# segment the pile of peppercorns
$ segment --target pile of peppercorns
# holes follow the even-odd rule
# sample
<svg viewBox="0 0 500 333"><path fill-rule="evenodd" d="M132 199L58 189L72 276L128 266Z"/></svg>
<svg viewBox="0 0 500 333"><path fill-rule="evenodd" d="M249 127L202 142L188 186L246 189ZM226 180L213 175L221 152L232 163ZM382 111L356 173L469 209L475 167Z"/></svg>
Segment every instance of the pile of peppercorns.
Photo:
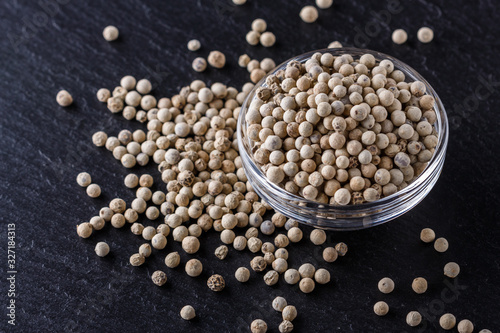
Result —
<svg viewBox="0 0 500 333"><path fill-rule="evenodd" d="M405 74L396 68L390 59L377 62L373 55L365 54L357 59L348 54L337 56L327 53L316 53L304 63L290 61L286 67L267 77L263 86L259 87L245 115L247 126L247 135L253 144L253 157L271 183L275 183L289 192L320 203L338 205L357 204L376 201L382 197L389 196L404 188L423 172L433 155L438 142L438 134L433 126L437 118L434 108L434 98L426 93L426 86L421 81L405 82Z"/></svg>
<svg viewBox="0 0 500 333"><path fill-rule="evenodd" d="M317 268L306 262L296 269L288 266L288 245L302 240L303 234L297 222L279 213L265 214L271 207L261 200L253 190L244 173L236 141L236 120L241 109L241 105L254 85L250 83L244 84L242 92L217 82L208 87L201 80L194 81L171 98L162 98L157 101L150 93L152 84L145 79L137 81L132 76L125 76L112 93L104 87L97 92L97 99L106 104L112 113L121 113L127 119L146 123L147 133L140 129L133 132L124 129L115 136L109 136L100 130L91 137L96 147L105 147L126 168L148 165L152 161L156 163L166 190L152 190L154 179L151 175L130 173L124 179L124 186L135 191L135 198L128 204L121 198L114 199L88 222L78 225L77 230L79 237L88 238L95 231L101 230L108 221L114 228L122 228L129 224L131 232L146 240L130 258L130 265L135 266L143 265L148 257L167 248L169 238L182 244L182 248L187 255L196 254L202 245L201 238L202 234L212 229L220 233L221 246L215 250L215 256L223 261L229 252L228 244L238 251L247 249L256 256L248 263L252 270L263 274L262 278L265 284L271 286L278 283L281 274L288 285L298 284L303 293L313 292L316 283L323 284L330 282L330 272L324 268ZM325 262L332 262L347 252L347 247L343 242L324 249ZM186 274L191 277L199 277L203 271L203 262L193 257L185 263ZM228 281L221 275L215 273L207 281L208 289L217 292L222 291ZM98 197L89 187L93 186L91 175L85 172L76 176L79 186L86 187L90 197ZM178 252L170 252L165 255L165 264L169 269L181 265L181 257ZM318 229L310 234L311 242L319 247L326 243L326 232ZM160 287L167 282L167 273L158 269L151 276L152 282ZM250 270L246 267L239 267L235 273L235 280L246 283L250 278ZM253 60L245 64L269 70L276 64L270 59L260 62ZM111 247L103 241L96 245L96 254L103 257L109 253ZM189 321L195 316L194 308L187 306L181 310L181 317ZM270 236L274 234L274 242L262 242L259 234ZM145 226L137 220L143 213L151 225Z"/></svg>

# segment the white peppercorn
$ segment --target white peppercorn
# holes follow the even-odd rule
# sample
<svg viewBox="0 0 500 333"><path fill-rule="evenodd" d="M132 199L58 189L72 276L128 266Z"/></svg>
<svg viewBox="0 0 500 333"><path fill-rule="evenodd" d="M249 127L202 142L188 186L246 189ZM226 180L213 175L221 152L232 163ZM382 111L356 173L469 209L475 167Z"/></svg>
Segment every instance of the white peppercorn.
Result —
<svg viewBox="0 0 500 333"><path fill-rule="evenodd" d="M57 103L61 106L63 107L67 107L71 105L73 103L73 99L69 92L65 90L60 90L57 94L56 99Z"/></svg>
<svg viewBox="0 0 500 333"><path fill-rule="evenodd" d="M142 235L143 229L144 231L144 226L142 224L138 223L133 223L131 227L131 232L136 235Z"/></svg>
<svg viewBox="0 0 500 333"><path fill-rule="evenodd" d="M95 146L100 147L101 147L105 146L107 141L108 137L106 133L102 131L97 131L99 132L94 133L92 137L92 141Z"/></svg>
<svg viewBox="0 0 500 333"><path fill-rule="evenodd" d="M121 213L117 213L113 215L111 219L111 225L115 228L121 228L125 225L126 221L125 217Z"/></svg>
<svg viewBox="0 0 500 333"><path fill-rule="evenodd" d="M244 267L240 267L236 270L235 275L236 280L243 283L248 281L250 277L250 271L246 268Z"/></svg>
<svg viewBox="0 0 500 333"><path fill-rule="evenodd" d="M270 270L264 275L263 279L266 285L270 286L274 285L278 282L279 278L279 273L274 270Z"/></svg>
<svg viewBox="0 0 500 333"><path fill-rule="evenodd" d="M260 43L265 47L271 47L275 44L276 40L276 39L275 35L271 32L268 31L263 33L260 36ZM262 64L261 65L262 67Z"/></svg>
<svg viewBox="0 0 500 333"><path fill-rule="evenodd" d="M253 21L251 25L253 31L255 31L261 33L265 32L267 28L267 24L265 20L260 18L258 18Z"/></svg>
<svg viewBox="0 0 500 333"><path fill-rule="evenodd" d="M100 196L101 192L101 189L99 185L95 184L91 184L86 188L86 192L88 196L92 198L96 198Z"/></svg>
<svg viewBox="0 0 500 333"><path fill-rule="evenodd" d="M293 321L297 316L297 311L295 306L291 305L286 305L288 306L285 306L281 312L282 312L282 316L283 320Z"/></svg>
<svg viewBox="0 0 500 333"><path fill-rule="evenodd" d="M333 3L333 0L316 0L316 5L321 9L327 9L331 7Z"/></svg>
<svg viewBox="0 0 500 333"><path fill-rule="evenodd" d="M457 329L459 333L472 333L474 329L474 325L473 324L470 320L464 319L460 321L457 326Z"/></svg>
<svg viewBox="0 0 500 333"><path fill-rule="evenodd" d="M337 259L338 255L338 254L334 247L328 247L323 250L323 259L327 262L333 262Z"/></svg>
<svg viewBox="0 0 500 333"><path fill-rule="evenodd" d="M191 259L186 263L185 268L186 273L191 277L196 277L200 275L202 273L203 267L202 263L197 259Z"/></svg>
<svg viewBox="0 0 500 333"><path fill-rule="evenodd" d="M428 286L427 281L425 278L419 277L417 278L415 278L412 283L412 289L418 294L422 294L426 292Z"/></svg>
<svg viewBox="0 0 500 333"><path fill-rule="evenodd" d="M138 186L139 182L139 177L135 174L129 174L125 177L124 182L125 186L129 188L134 188Z"/></svg>
<svg viewBox="0 0 500 333"><path fill-rule="evenodd" d="M302 238L303 237L303 233L301 229L297 227L293 227L289 229L287 235L290 241L294 243L295 243L299 242Z"/></svg>
<svg viewBox="0 0 500 333"><path fill-rule="evenodd" d="M282 258L276 258L272 263L272 268L280 274L284 273L288 268L288 264L286 260Z"/></svg>
<svg viewBox="0 0 500 333"><path fill-rule="evenodd" d="M423 27L418 30L417 35L418 40L423 43L428 43L432 41L434 36L434 33L432 29L428 27Z"/></svg>
<svg viewBox="0 0 500 333"><path fill-rule="evenodd" d="M129 261L132 266L139 266L145 263L145 257L137 253L131 256Z"/></svg>
<svg viewBox="0 0 500 333"><path fill-rule="evenodd" d="M458 276L460 272L460 267L457 263L453 262L448 262L444 267L444 275L451 278L454 278Z"/></svg>
<svg viewBox="0 0 500 333"><path fill-rule="evenodd" d="M197 51L201 48L201 44L199 40L195 39L193 39L188 42L187 47L189 51Z"/></svg>
<svg viewBox="0 0 500 333"><path fill-rule="evenodd" d="M392 34L392 41L396 44L402 44L406 42L408 37L406 31L402 29L396 29Z"/></svg>
<svg viewBox="0 0 500 333"><path fill-rule="evenodd" d="M315 288L315 283L313 279L306 277L307 278L302 278L299 283L299 289L304 293L311 293Z"/></svg>
<svg viewBox="0 0 500 333"><path fill-rule="evenodd" d="M250 328L252 333L266 333L268 328L266 322L261 319L256 319L251 323Z"/></svg>
<svg viewBox="0 0 500 333"><path fill-rule="evenodd" d="M208 63L212 66L219 69L224 67L226 60L225 56L222 52L218 51L211 51L208 57Z"/></svg>
<svg viewBox="0 0 500 333"><path fill-rule="evenodd" d="M261 256L256 256L251 260L250 265L253 270L257 272L261 272L266 269L267 263L263 257Z"/></svg>
<svg viewBox="0 0 500 333"><path fill-rule="evenodd" d="M446 252L449 246L448 241L444 238L442 237L435 240L434 245L435 250L441 253Z"/></svg>
<svg viewBox="0 0 500 333"><path fill-rule="evenodd" d="M374 312L379 316L385 316L389 311L389 307L387 303L383 301L378 301L380 302L375 303L374 308Z"/></svg>
<svg viewBox="0 0 500 333"><path fill-rule="evenodd" d="M117 39L119 35L119 33L118 29L114 26L110 25L110 26L105 27L102 34L103 34L104 39L109 42L109 41L113 41Z"/></svg>
<svg viewBox="0 0 500 333"><path fill-rule="evenodd" d="M195 253L199 250L200 244L199 239L193 236L186 236L182 241L182 247L186 253L190 254L194 254Z"/></svg>
<svg viewBox="0 0 500 333"><path fill-rule="evenodd" d="M149 244L145 243L146 244L142 244L139 248L139 254L146 258L150 256L152 252L151 246Z"/></svg>
<svg viewBox="0 0 500 333"><path fill-rule="evenodd" d="M166 247L167 241L166 237L162 234L160 233L156 233L151 240L152 245L155 249L159 249L160 250Z"/></svg>
<svg viewBox="0 0 500 333"><path fill-rule="evenodd" d="M158 270L154 272L151 277L152 280L155 285L160 286L164 285L167 281L167 275L162 271Z"/></svg>
<svg viewBox="0 0 500 333"><path fill-rule="evenodd" d="M202 57L198 57L193 60L192 65L193 70L194 70L197 72L202 72L206 70L207 66L207 61Z"/></svg>
<svg viewBox="0 0 500 333"><path fill-rule="evenodd" d="M299 282L301 278L300 275L299 271L295 269L288 269L287 271L286 269L284 276L285 282L291 285L293 285Z"/></svg>
<svg viewBox="0 0 500 333"><path fill-rule="evenodd" d="M300 266L299 269L300 276L303 278L311 278L313 277L316 270L314 266L313 265L309 263L305 263Z"/></svg>
<svg viewBox="0 0 500 333"><path fill-rule="evenodd" d="M91 183L91 178L90 174L86 172L81 172L83 173L79 173L77 177L77 183L82 187L86 187L90 185Z"/></svg>
<svg viewBox="0 0 500 333"><path fill-rule="evenodd" d="M326 234L324 230L319 229L314 229L311 233L310 235L310 239L313 244L316 245L322 245L326 240Z"/></svg>
<svg viewBox="0 0 500 333"><path fill-rule="evenodd" d="M190 305L186 305L181 309L180 314L181 318L185 320L191 320L195 318L196 316L195 309Z"/></svg>
<svg viewBox="0 0 500 333"><path fill-rule="evenodd" d="M254 46L258 44L260 40L260 36L261 34L257 31L252 30L248 32L246 36L246 40L250 45Z"/></svg>
<svg viewBox="0 0 500 333"><path fill-rule="evenodd" d="M95 247L95 251L98 256L100 257L104 257L110 252L110 248L108 244L105 242L98 242Z"/></svg>
<svg viewBox="0 0 500 333"><path fill-rule="evenodd" d="M279 332L282 333L288 333L292 332L294 327L292 323L293 322L287 321L289 320L285 320L281 322L279 326Z"/></svg>
<svg viewBox="0 0 500 333"><path fill-rule="evenodd" d="M330 282L330 275L329 271L323 268L321 268L317 270L314 275L314 279L317 283L322 284L326 284Z"/></svg>
<svg viewBox="0 0 500 333"><path fill-rule="evenodd" d="M101 90L100 88L96 94L97 98L100 102L106 103L109 98L110 98L111 94L109 90L104 88L101 88Z"/></svg>
<svg viewBox="0 0 500 333"><path fill-rule="evenodd" d="M450 330L454 328L456 324L456 318L453 314L449 313L446 313L441 316L439 320L439 323L442 328L446 330Z"/></svg>
<svg viewBox="0 0 500 333"><path fill-rule="evenodd" d="M170 252L165 258L165 265L170 268L174 268L178 266L180 263L180 256L178 252Z"/></svg>
<svg viewBox="0 0 500 333"><path fill-rule="evenodd" d="M101 230L105 225L105 221L102 217L98 216L95 216L91 218L89 222L94 230Z"/></svg>
<svg viewBox="0 0 500 333"><path fill-rule="evenodd" d="M381 279L378 284L378 288L382 293L387 294L391 293L394 289L394 282L391 278L386 277L382 279Z"/></svg>
<svg viewBox="0 0 500 333"><path fill-rule="evenodd" d="M273 300L272 305L273 309L279 312L282 312L283 310L287 305L287 302L284 297L278 296Z"/></svg>
<svg viewBox="0 0 500 333"><path fill-rule="evenodd" d="M421 322L422 321L422 317L420 313L417 311L412 311L407 314L406 321L409 326L414 327L418 326Z"/></svg>
<svg viewBox="0 0 500 333"><path fill-rule="evenodd" d="M313 6L306 6L302 8L299 15L302 20L307 23L312 23L316 21L318 17L318 13L317 9Z"/></svg>

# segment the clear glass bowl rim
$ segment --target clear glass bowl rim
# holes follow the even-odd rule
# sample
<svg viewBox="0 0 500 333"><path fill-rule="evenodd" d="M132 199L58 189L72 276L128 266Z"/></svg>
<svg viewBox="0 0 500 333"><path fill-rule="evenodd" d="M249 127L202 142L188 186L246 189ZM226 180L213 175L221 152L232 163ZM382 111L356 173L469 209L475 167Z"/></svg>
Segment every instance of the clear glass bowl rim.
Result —
<svg viewBox="0 0 500 333"><path fill-rule="evenodd" d="M436 164L443 163L447 146L449 133L448 121L445 109L440 98L432 87L418 72L408 65L401 61L393 57L383 53L367 49L349 48L337 48L335 49L321 49L308 52L291 58L283 62L270 72L260 81L255 86L249 94L242 105L238 119L238 125L237 132L240 155L246 153L252 162L251 167L258 177L266 180L268 187L266 190L291 202L301 203L301 208L307 207L314 208L316 213L323 214L331 214L348 215L351 213L355 215L359 214L363 211L377 210L389 203L409 196L430 176L429 171L441 172L442 166L435 168ZM417 80L423 82L426 87L426 93L434 97L435 101L434 110L435 110L437 119L434 125L438 134L438 142L433 155L423 172L411 183L405 188L391 195L378 200L357 205L348 205L344 206L328 204L322 204L315 201L309 200L286 191L277 185L268 181L265 175L255 162L251 153L251 146L248 138L244 141L241 130L246 129L245 114L253 99L258 88L265 85L265 81L268 76L274 74L279 70L284 68L291 61L305 62L318 52L321 53L329 53L335 56L346 54L354 56L360 56L364 54L372 54L377 61L387 59L392 61L395 69L402 71L405 75L405 82L409 79L413 81ZM349 221L347 216L346 220L347 228Z"/></svg>

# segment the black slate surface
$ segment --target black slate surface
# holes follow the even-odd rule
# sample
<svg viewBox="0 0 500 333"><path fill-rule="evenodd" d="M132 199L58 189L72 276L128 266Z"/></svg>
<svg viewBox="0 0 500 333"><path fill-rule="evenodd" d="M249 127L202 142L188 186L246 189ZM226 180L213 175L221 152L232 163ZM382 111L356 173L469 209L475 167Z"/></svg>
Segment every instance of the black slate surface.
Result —
<svg viewBox="0 0 500 333"><path fill-rule="evenodd" d="M0 3L0 155L0 199L1 305L0 332L247 332L251 320L262 317L269 325L269 332L276 332L281 316L271 308L271 299L280 294L297 307L300 316L293 322L297 332L439 332L438 317L446 311L473 321L477 329L489 328L494 332L500 328L498 277L500 273L498 226L499 151L498 146L500 76L499 7L497 1L382 1L374 2L337 0L331 9L321 10L318 23L307 25L297 17L301 7L314 1L251 1L237 8L228 0L145 1L7 0ZM109 113L94 97L98 87L114 88L124 74L150 78L154 84L156 96L170 96L194 79L222 82L239 87L248 80L248 73L237 66L237 57L244 52L258 59L269 56L279 62L306 51L325 47L335 39L347 46L365 47L393 55L416 69L433 85L447 107L451 129L446 164L437 185L419 206L396 221L364 231L328 233L328 243L343 241L349 245L349 254L331 265L321 261L321 248L304 241L290 249L290 265L295 268L305 260L332 271L333 282L306 295L283 282L269 289L254 272L250 282L242 286L232 276L237 267L248 264L252 254L231 251L226 261L219 261L212 255L220 240L214 232L202 236L202 250L194 256L205 262L202 278L188 278L180 267L171 271L163 265L164 252L152 256L142 268L131 267L127 260L142 242L127 230L108 228L86 240L77 238L75 225L89 219L117 195L130 201L134 195L121 184L127 172L106 150L93 147L90 137L98 129L115 135L123 128L136 129L144 126ZM7 228L13 222L16 229L16 326L8 325ZM279 42L271 49L250 46L243 40L253 18L264 17ZM198 74L189 68L195 56L207 56L211 49L223 50L229 60L226 68ZM450 241L449 251L441 255L417 239L421 228L430 227ZM90 199L74 180L80 171L88 171L104 192L98 200ZM209 292L204 282L211 273L223 273L229 285L221 294ZM455 282L444 278L441 267L448 261L457 261L463 270ZM412 329L405 324L406 312L420 309L426 318L424 326ZM435 40L427 46L416 41L416 31L425 24L434 28ZM73 94L76 103L68 108L60 108L55 101L57 90L65 88ZM396 281L396 292L383 296L376 288L379 278L390 276ZM429 280L429 292L417 296L410 289L412 279L422 275ZM165 269L170 280L164 288L154 287L149 278L155 269ZM120 39L110 44L102 39L102 29L111 23L120 28ZM177 315L184 304L193 304L199 317L191 322L185 322ZM391 43L390 34L397 27L409 32L409 42L400 46ZM94 256L94 243L105 240L111 245L112 254L103 259ZM390 313L381 319L372 312L372 305L382 299L391 305ZM194 54L186 51L186 42L197 37L204 47ZM180 251L183 263L189 257L170 239L167 249ZM160 179L152 165L137 172L150 172Z"/></svg>

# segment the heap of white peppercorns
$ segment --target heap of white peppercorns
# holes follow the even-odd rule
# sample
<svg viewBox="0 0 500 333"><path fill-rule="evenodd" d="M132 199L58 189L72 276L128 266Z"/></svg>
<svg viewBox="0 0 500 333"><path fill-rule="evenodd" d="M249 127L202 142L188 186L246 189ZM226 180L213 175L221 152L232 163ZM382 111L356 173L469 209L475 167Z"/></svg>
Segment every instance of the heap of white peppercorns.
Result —
<svg viewBox="0 0 500 333"><path fill-rule="evenodd" d="M227 256L229 244L239 251L247 249L256 255L249 264L254 271L263 272L268 269L263 278L265 284L271 286L277 283L282 273L287 284L299 284L299 289L305 293L313 292L316 283L323 284L330 282L330 274L325 268L317 269L307 262L297 270L288 266L287 245L302 240L302 232L295 220L288 219L280 213L274 213L269 221L263 218L270 206L261 201L246 178L237 149L235 128L240 106L253 87L252 83L245 84L242 92L217 82L209 88L201 81L195 81L171 98L163 98L143 108L141 94L150 93L151 83L146 80L137 81L133 77L127 76L121 79L121 86L114 89L114 97L105 89L100 89L96 97L104 103L112 99L126 108L133 107L138 121L147 122L148 132L121 130L115 138L99 131L92 136L95 146L105 147L126 167L147 165L151 158L157 165L167 191L152 191L153 177L148 174L138 175L131 173L125 177L124 184L127 188L136 189L136 197L128 207L124 200L116 198L88 223L81 224L78 228L80 237L91 237L92 231L102 229L107 220L117 229L130 224L132 233L142 237L146 241L130 259L131 266L141 266L154 250L165 250L170 234L174 241L181 243L184 251L189 255L196 253L201 246L199 238L203 232L213 229L220 233L221 246L216 249L215 254L221 261ZM187 276L197 277L203 272L203 263L197 259L190 259L184 264ZM325 261L333 262L338 255L344 256L348 248L344 243L340 243L325 254ZM210 290L221 291L225 284L224 278L216 273L207 281ZM254 68L267 72L276 66L270 58L260 61L252 60ZM180 256L176 251L165 256L165 265L171 269L180 265ZM315 230L309 236L314 245L323 245L327 239L323 230ZM251 272L245 267L240 267L234 275L239 282L247 282ZM277 233L273 242L263 243L258 234L272 235L280 228L285 228L289 233ZM164 220L154 226L145 226L137 221L141 213L152 223L162 216ZM159 270L152 279L159 287L167 281L167 275ZM89 174L81 172L76 181L83 187L92 181ZM131 101L143 110L137 110L131 105ZM244 235L236 235L242 229Z"/></svg>
<svg viewBox="0 0 500 333"><path fill-rule="evenodd" d="M432 157L438 142L438 135L433 125L436 121L433 97L426 94L426 85L421 81L405 82L405 73L396 69L390 60L377 61L373 55L365 54L356 60L349 54L337 56L327 53L316 53L304 63L290 61L286 67L267 77L264 85L258 89L246 113L247 135L254 145L253 157L269 180L289 192L320 203L342 205L371 202L393 194L409 185L425 168Z"/></svg>

